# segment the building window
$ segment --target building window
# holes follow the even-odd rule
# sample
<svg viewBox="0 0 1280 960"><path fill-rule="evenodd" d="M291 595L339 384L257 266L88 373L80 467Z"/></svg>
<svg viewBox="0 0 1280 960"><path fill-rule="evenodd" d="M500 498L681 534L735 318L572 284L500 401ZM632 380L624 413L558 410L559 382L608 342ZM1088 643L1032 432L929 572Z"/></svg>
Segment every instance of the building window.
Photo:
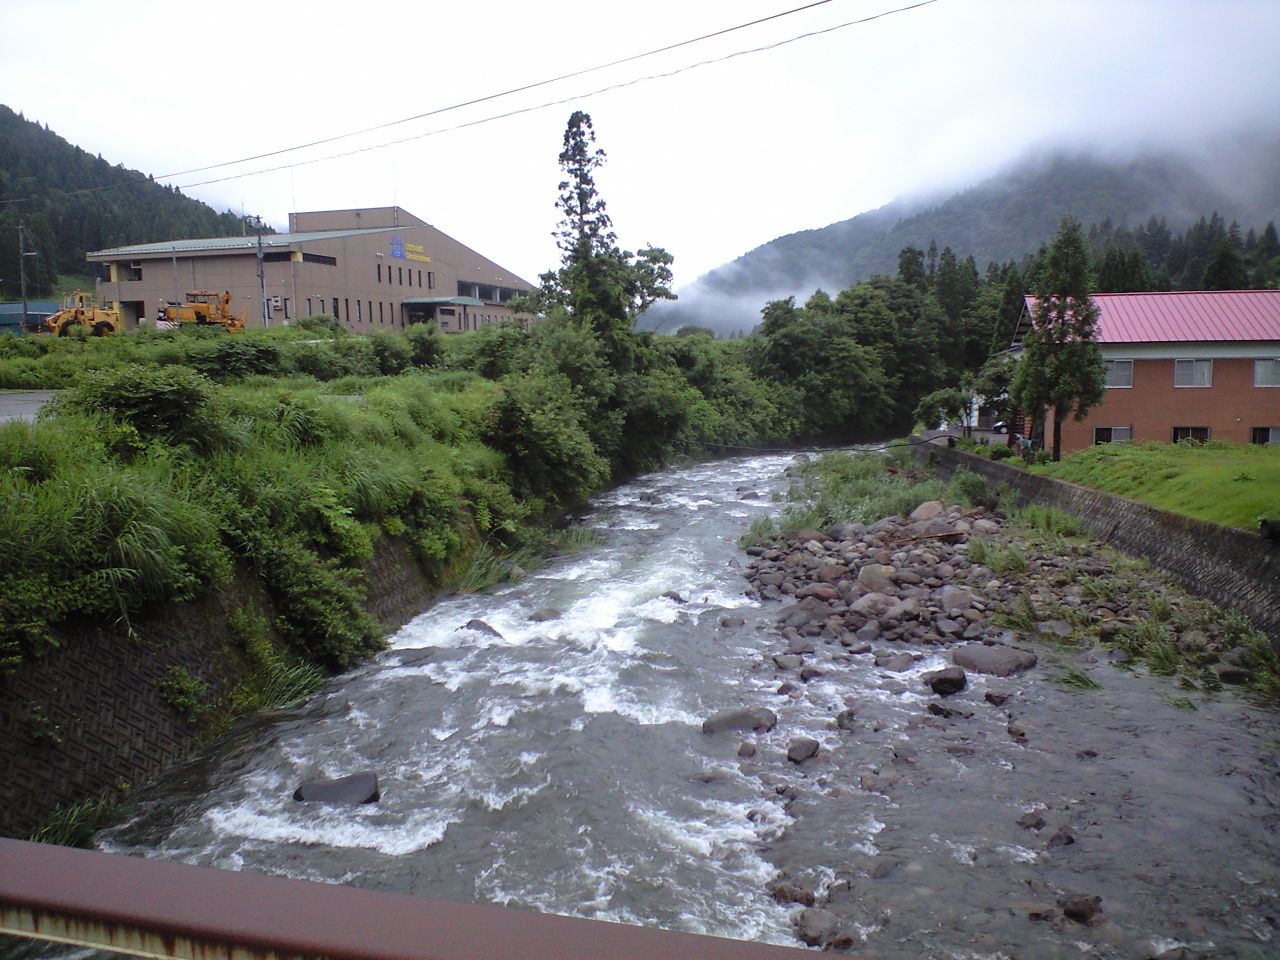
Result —
<svg viewBox="0 0 1280 960"><path fill-rule="evenodd" d="M357 298L357 315L356 319L358 323L363 321L363 316L362 303Z"/></svg>
<svg viewBox="0 0 1280 960"><path fill-rule="evenodd" d="M379 323L384 323L384 304L381 300L378 305Z"/></svg>
<svg viewBox="0 0 1280 960"><path fill-rule="evenodd" d="M1129 443L1132 439L1132 427L1094 427L1093 432L1093 444L1120 443Z"/></svg>
<svg viewBox="0 0 1280 960"><path fill-rule="evenodd" d="M313 316L312 298L307 298L307 316Z"/></svg>
<svg viewBox="0 0 1280 960"><path fill-rule="evenodd" d="M1280 359L1256 359L1254 365L1254 387L1280 387Z"/></svg>
<svg viewBox="0 0 1280 960"><path fill-rule="evenodd" d="M1212 387L1212 360L1175 359L1174 382L1174 387Z"/></svg>
<svg viewBox="0 0 1280 960"><path fill-rule="evenodd" d="M1210 427L1174 427L1172 430L1172 438L1174 442L1184 441L1201 442L1207 442L1210 438Z"/></svg>
<svg viewBox="0 0 1280 960"><path fill-rule="evenodd" d="M1280 427L1252 427L1251 443L1255 444L1280 445Z"/></svg>
<svg viewBox="0 0 1280 960"><path fill-rule="evenodd" d="M382 282L382 265L380 262L376 265L377 269L377 282L380 283Z"/></svg>
<svg viewBox="0 0 1280 960"><path fill-rule="evenodd" d="M372 301L367 301L368 315L368 321L371 325L373 322L373 318L374 314Z"/></svg>
<svg viewBox="0 0 1280 960"><path fill-rule="evenodd" d="M289 319L292 317L290 299L286 297L283 300L283 310L285 319Z"/></svg>
<svg viewBox="0 0 1280 960"><path fill-rule="evenodd" d="M349 299L344 299L345 315L345 320L349 323L351 319L350 312L350 303Z"/></svg>
<svg viewBox="0 0 1280 960"><path fill-rule="evenodd" d="M418 286L421 288L423 284L422 281L422 271L418 269Z"/></svg>
<svg viewBox="0 0 1280 960"><path fill-rule="evenodd" d="M143 278L143 270L141 261L130 262L125 278L128 281L141 281Z"/></svg>
<svg viewBox="0 0 1280 960"><path fill-rule="evenodd" d="M428 270L426 275L427 279L427 289L434 289L435 285L434 278L434 272Z"/></svg>
<svg viewBox="0 0 1280 960"><path fill-rule="evenodd" d="M336 297L332 299L332 308L331 312L335 319L339 317L339 301Z"/></svg>
<svg viewBox="0 0 1280 960"><path fill-rule="evenodd" d="M403 267L398 267L397 269L399 285L403 285L404 283L403 273L404 273Z"/></svg>
<svg viewBox="0 0 1280 960"><path fill-rule="evenodd" d="M1105 388L1131 388L1133 384L1133 360L1105 360Z"/></svg>
<svg viewBox="0 0 1280 960"><path fill-rule="evenodd" d="M337 266L338 260L334 257L303 252L302 257L302 262L311 263L333 266Z"/></svg>

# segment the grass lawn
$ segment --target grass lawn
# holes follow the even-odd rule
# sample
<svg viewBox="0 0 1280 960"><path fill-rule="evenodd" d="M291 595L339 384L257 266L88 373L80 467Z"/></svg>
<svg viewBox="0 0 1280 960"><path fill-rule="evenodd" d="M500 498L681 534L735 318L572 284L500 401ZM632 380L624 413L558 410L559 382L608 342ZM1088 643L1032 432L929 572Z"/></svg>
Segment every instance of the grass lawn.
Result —
<svg viewBox="0 0 1280 960"><path fill-rule="evenodd" d="M1261 517L1280 518L1280 446L1248 445L1212 442L1203 444L1101 444L1076 453L1060 463L1038 466L1031 469L1110 493L1135 499L1173 512L1224 525L1256 530Z"/></svg>

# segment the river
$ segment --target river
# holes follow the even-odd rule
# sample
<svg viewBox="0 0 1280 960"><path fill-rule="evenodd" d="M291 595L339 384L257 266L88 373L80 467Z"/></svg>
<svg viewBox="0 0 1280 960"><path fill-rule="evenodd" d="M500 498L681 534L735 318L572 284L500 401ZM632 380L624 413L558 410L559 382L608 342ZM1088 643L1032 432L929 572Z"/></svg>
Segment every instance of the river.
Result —
<svg viewBox="0 0 1280 960"><path fill-rule="evenodd" d="M779 699L779 676L760 665L781 647L774 625L781 605L748 598L738 539L753 519L776 509L789 457L773 455L716 462L650 474L592 501L583 519L604 534L605 544L538 568L519 583L445 599L395 633L386 653L295 706L252 720L141 792L132 818L98 837L102 849L443 899L480 902L795 946L794 904L778 903L766 889L782 869L817 888L857 920L860 954L879 957L1268 956L1277 919L1280 781L1275 712L1224 693L1191 710L1173 700L1167 683L1118 669L1094 698L1044 682L1016 690L1030 739L1003 734L1008 719L978 712L965 750L945 749L953 735L921 720L929 698L915 679L943 661L934 650L911 672L890 677L864 657L837 657L823 678ZM703 735L701 722L718 711L768 702L783 720L750 761L737 755L742 735ZM381 778L380 803L327 807L292 800L299 783L370 770ZM1028 918L1062 891L1103 896L1103 926ZM789 739L806 731L826 744L825 765L802 772L783 758ZM897 755L902 773L860 791L857 768L888 766ZM1044 841L1061 820L1080 840L1067 852ZM838 731L832 715L856 701L858 729ZM1043 810L1049 829L1031 832L1016 819Z"/></svg>

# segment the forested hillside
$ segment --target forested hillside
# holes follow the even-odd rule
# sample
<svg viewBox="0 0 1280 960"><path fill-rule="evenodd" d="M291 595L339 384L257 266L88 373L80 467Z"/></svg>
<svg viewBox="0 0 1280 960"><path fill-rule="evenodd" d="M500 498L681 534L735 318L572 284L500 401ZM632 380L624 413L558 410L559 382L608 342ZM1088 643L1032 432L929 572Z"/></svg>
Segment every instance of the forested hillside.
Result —
<svg viewBox="0 0 1280 960"><path fill-rule="evenodd" d="M1165 268L1167 289L1201 288L1205 269L1224 237L1230 237L1243 263L1253 258L1246 286L1273 283L1280 271L1270 270L1254 277L1260 264L1256 250L1269 222L1280 216L1280 172L1239 178L1231 195L1188 159L1164 157L1118 163L1085 156L1060 155L1028 162L933 206L898 200L882 208L831 225L778 238L713 271L681 290L679 303L657 305L643 320L643 327L671 332L686 324L706 326L724 334L750 330L759 320L764 300L791 295L803 300L816 289L839 290L876 274L894 275L900 250L908 246L929 252L932 263L949 247L957 258L971 257L981 270L991 263L1024 263L1053 236L1063 213L1070 213L1088 227L1098 260L1112 239L1126 252L1135 241L1143 248L1152 285ZM1263 143L1237 156L1239 167L1266 170L1260 158L1275 154Z"/></svg>
<svg viewBox="0 0 1280 960"><path fill-rule="evenodd" d="M4 299L18 298L18 223L26 226L28 249L39 253L27 263L28 295L34 298L53 296L56 275L86 273L85 252L117 245L208 236L230 236L242 231L240 218L229 212L221 213L171 187L155 183L145 174L115 165L72 144L40 124L0 104L0 275L6 281L0 291Z"/></svg>

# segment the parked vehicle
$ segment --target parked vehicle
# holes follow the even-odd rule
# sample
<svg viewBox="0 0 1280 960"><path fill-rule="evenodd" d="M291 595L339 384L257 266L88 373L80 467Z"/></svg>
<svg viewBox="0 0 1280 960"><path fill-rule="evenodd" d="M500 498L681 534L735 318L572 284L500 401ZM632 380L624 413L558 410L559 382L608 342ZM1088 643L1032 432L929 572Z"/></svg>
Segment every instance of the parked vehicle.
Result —
<svg viewBox="0 0 1280 960"><path fill-rule="evenodd" d="M188 324L207 325L221 325L231 332L241 332L245 325L244 318L233 314L230 307L231 298L230 292L218 293L206 289L189 292L185 301L177 303L161 301L157 309L156 326L162 328Z"/></svg>
<svg viewBox="0 0 1280 960"><path fill-rule="evenodd" d="M104 336L117 332L121 327L120 315L118 311L104 308L97 305L93 296L78 290L63 295L63 307L47 317L37 326L38 330L61 336L68 336L78 327L86 328L93 336Z"/></svg>

